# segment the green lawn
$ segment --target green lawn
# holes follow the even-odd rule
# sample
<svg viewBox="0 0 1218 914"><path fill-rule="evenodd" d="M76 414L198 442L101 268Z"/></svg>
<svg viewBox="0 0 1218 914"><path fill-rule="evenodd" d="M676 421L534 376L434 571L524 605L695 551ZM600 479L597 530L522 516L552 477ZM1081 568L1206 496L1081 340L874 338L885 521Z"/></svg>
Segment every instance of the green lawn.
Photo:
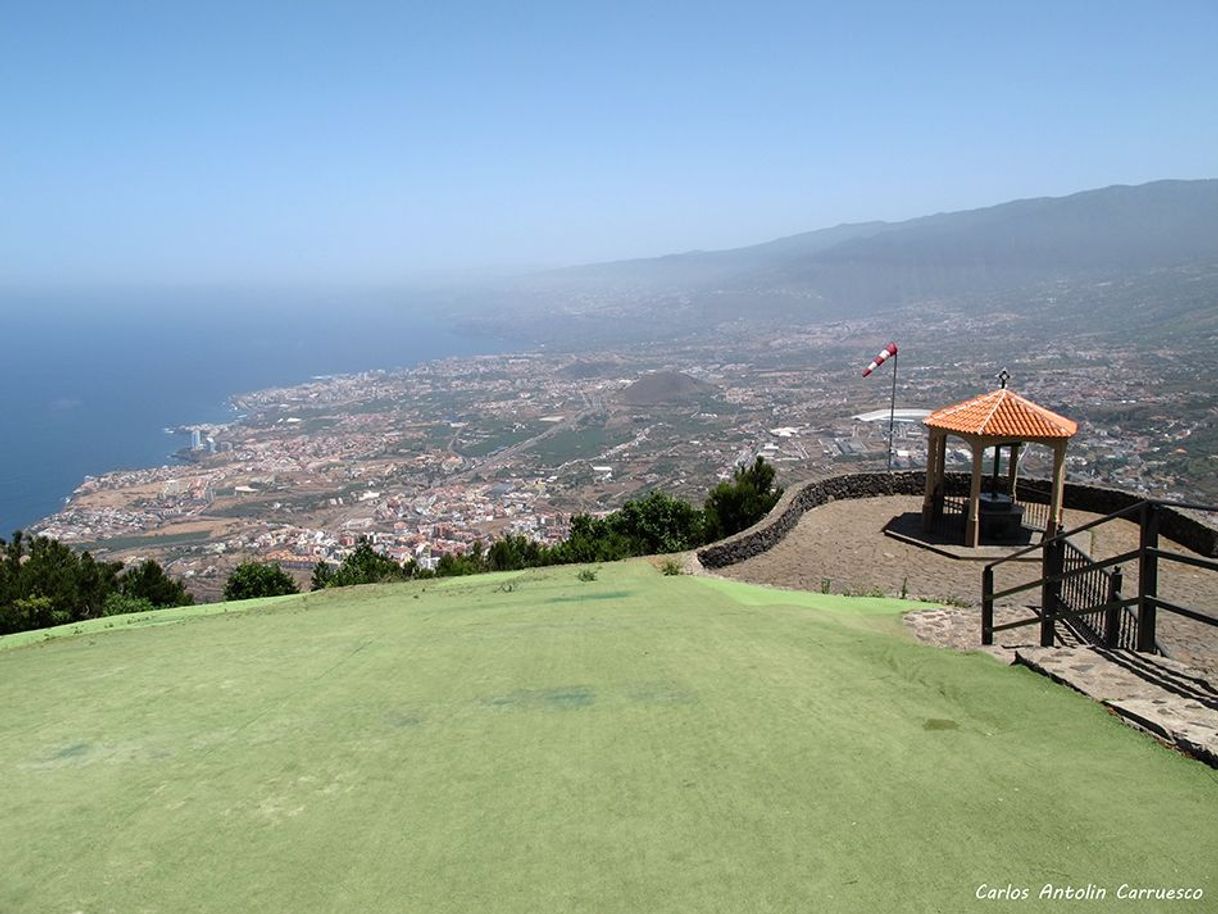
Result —
<svg viewBox="0 0 1218 914"><path fill-rule="evenodd" d="M1112 899L1121 883L1207 888L1203 902L1163 902L1164 911L1209 911L1218 891L1218 781L1214 772L1121 725L1098 706L1025 670L916 645L903 638L898 617L911 603L792 593L695 578L661 576L643 561L602 567L595 583L579 582L574 568L339 591L239 606L191 608L0 642L0 912L427 912L883 912L1057 909L1068 902L979 902L978 884L1029 886L1035 896L1044 883L1108 886L1110 901L1086 910L1156 910Z"/></svg>

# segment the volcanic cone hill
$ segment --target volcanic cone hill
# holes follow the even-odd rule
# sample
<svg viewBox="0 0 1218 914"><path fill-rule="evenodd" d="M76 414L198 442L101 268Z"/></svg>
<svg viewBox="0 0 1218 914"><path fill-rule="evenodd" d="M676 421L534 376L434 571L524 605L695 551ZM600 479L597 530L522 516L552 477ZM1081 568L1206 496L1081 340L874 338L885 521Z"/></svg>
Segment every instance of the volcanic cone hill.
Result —
<svg viewBox="0 0 1218 914"><path fill-rule="evenodd" d="M630 406L657 406L695 403L719 393L715 385L702 381L680 372L656 371L642 376L619 394L621 402Z"/></svg>

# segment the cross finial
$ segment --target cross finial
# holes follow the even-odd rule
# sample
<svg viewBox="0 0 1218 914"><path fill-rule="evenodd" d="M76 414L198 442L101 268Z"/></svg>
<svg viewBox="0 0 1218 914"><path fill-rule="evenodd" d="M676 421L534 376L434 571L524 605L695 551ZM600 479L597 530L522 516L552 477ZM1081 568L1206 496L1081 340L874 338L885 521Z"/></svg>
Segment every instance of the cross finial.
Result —
<svg viewBox="0 0 1218 914"><path fill-rule="evenodd" d="M1011 375L1004 367L996 376L1000 384L1000 389L1006 389L1009 380Z"/></svg>

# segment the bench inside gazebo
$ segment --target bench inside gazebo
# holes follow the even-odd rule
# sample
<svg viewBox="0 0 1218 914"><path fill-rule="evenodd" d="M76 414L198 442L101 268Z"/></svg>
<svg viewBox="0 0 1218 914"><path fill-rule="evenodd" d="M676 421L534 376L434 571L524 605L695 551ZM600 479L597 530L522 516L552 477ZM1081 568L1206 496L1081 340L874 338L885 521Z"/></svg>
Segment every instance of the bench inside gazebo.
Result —
<svg viewBox="0 0 1218 914"><path fill-rule="evenodd" d="M1015 542L1023 529L1022 509L1016 498L1020 449L1029 444L1042 444L1053 452L1052 484L1045 536L1052 536L1061 529L1066 447L1078 428L1077 423L1045 408L1007 389L1004 371L1001 388L933 412L923 421L928 430L928 461L922 519L924 532L936 527L943 519L946 494L947 439L952 435L968 443L972 457L971 483L963 520L963 546ZM983 458L989 448L994 452L991 480L988 490L983 485ZM1001 474L1003 450L1008 454L1006 475Z"/></svg>

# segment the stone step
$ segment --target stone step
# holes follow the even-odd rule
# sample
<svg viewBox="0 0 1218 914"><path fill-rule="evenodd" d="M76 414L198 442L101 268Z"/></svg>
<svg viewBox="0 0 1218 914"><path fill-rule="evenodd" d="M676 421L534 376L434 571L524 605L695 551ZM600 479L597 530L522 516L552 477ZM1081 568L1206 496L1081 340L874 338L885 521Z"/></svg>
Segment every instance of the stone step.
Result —
<svg viewBox="0 0 1218 914"><path fill-rule="evenodd" d="M1070 647L1020 647L1015 650L1015 661L1074 689L1107 706L1125 722L1214 767L1218 767L1218 691L1200 672L1181 663L1160 656L1085 646Z"/></svg>

